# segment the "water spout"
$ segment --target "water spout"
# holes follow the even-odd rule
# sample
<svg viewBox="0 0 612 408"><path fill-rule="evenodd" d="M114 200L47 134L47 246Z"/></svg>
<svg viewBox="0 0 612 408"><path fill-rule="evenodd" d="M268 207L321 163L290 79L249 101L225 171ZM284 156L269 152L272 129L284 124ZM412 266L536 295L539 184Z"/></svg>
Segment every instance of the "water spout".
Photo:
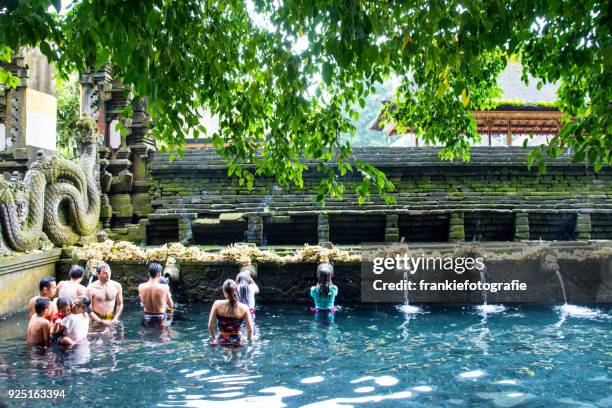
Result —
<svg viewBox="0 0 612 408"><path fill-rule="evenodd" d="M487 292L484 288L484 284L486 283L486 279L485 274L486 268L482 268L480 271L480 279L483 286L482 293L483 304L486 308L487 304Z"/></svg>
<svg viewBox="0 0 612 408"><path fill-rule="evenodd" d="M483 304L477 307L483 318L483 323L486 323L486 319L488 314L502 313L506 310L506 307L502 305L488 305L487 292L484 287L484 285L486 282L486 270L487 270L486 266L480 270L480 280L483 287L481 292L482 296Z"/></svg>
<svg viewBox="0 0 612 408"><path fill-rule="evenodd" d="M559 269L558 268L554 271L559 281L561 288L563 296L564 304L567 305L567 298L564 283Z"/></svg>
<svg viewBox="0 0 612 408"><path fill-rule="evenodd" d="M404 301L403 305L399 306L398 309L405 314L413 314L422 313L422 309L416 306L410 305L409 296L408 284L408 280L410 269L404 269L403 274L403 279L405 284L403 292L404 297Z"/></svg>
<svg viewBox="0 0 612 408"><path fill-rule="evenodd" d="M550 274L551 272L555 274L560 284L564 302L564 305L567 305L567 298L564 283L560 272L560 268L559 263L555 254L549 252L544 258L542 262L542 268L544 272Z"/></svg>

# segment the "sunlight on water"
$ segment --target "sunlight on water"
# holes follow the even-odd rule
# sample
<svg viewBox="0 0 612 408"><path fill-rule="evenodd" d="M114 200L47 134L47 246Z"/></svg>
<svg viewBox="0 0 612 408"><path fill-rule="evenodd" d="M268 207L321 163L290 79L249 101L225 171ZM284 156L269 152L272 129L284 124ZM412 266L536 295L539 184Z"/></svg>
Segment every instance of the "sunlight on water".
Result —
<svg viewBox="0 0 612 408"><path fill-rule="evenodd" d="M259 408L263 407L270 408L280 408L288 406L283 402L283 398L295 397L304 393L302 391L291 389L284 387L271 387L258 391L260 393L273 395L259 395L246 397L238 399L224 400L210 400L204 399L206 396L186 396L185 400L178 400L172 403L161 403L156 406L163 407L173 407L177 406L199 408L225 408L229 406L233 407L248 408ZM228 393L224 395L219 394L207 396L212 398L232 398L237 395L228 395L232 393ZM244 393L237 393L241 395Z"/></svg>
<svg viewBox="0 0 612 408"><path fill-rule="evenodd" d="M310 377L302 379L300 382L304 384L312 384L322 382L324 381L324 377L320 376L313 376L315 377Z"/></svg>
<svg viewBox="0 0 612 408"><path fill-rule="evenodd" d="M345 405L347 404L360 404L376 402L380 402L386 400L397 400L409 398L412 396L412 392L408 391L404 391L391 394L383 395L376 395L352 398L336 398L305 405L301 408L330 408L339 407L346 408L352 405Z"/></svg>
<svg viewBox="0 0 612 408"><path fill-rule="evenodd" d="M472 371L466 372L459 374L460 379L461 378L468 379L472 379L481 377L485 375L485 374L483 371L479 370L476 370Z"/></svg>

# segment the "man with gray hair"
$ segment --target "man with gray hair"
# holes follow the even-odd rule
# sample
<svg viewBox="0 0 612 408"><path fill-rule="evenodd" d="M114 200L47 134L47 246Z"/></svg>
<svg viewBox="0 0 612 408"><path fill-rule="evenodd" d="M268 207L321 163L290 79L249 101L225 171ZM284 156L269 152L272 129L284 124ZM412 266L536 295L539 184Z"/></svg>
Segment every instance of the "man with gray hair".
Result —
<svg viewBox="0 0 612 408"><path fill-rule="evenodd" d="M118 282L111 280L111 269L107 263L101 262L96 268L97 280L88 285L87 290L87 294L91 300L91 306L94 313L102 320L109 320L116 323L120 318L123 308L122 286Z"/></svg>

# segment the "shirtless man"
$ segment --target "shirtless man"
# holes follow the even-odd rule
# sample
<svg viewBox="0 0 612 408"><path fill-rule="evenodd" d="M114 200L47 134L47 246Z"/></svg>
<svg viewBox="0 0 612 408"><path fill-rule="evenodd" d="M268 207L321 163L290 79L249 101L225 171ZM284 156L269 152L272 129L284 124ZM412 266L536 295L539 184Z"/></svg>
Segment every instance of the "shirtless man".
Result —
<svg viewBox="0 0 612 408"><path fill-rule="evenodd" d="M118 282L111 280L111 271L108 264L101 262L96 269L98 280L91 283L87 288L87 295L91 300L91 306L93 311L100 319L113 321L113 323L118 321L121 315L123 308L122 286Z"/></svg>
<svg viewBox="0 0 612 408"><path fill-rule="evenodd" d="M54 277L48 276L41 279L39 283L39 294L31 298L28 303L28 312L27 316L29 320L35 313L35 307L36 301L40 298L46 298L51 299L55 296L57 289L56 281ZM54 303L52 303L51 306L50 316L54 316L57 311Z"/></svg>
<svg viewBox="0 0 612 408"><path fill-rule="evenodd" d="M173 310L173 302L168 285L160 283L160 279L162 270L162 266L157 263L151 263L148 268L149 270L149 278L148 282L140 284L138 289L140 299L144 307L144 319L143 323L146 325L164 325L169 319L166 310Z"/></svg>
<svg viewBox="0 0 612 408"><path fill-rule="evenodd" d="M27 331L27 344L31 346L38 345L46 345L50 343L52 323L48 320L51 315L51 309L52 303L47 297L39 297L34 303L35 314L30 319Z"/></svg>

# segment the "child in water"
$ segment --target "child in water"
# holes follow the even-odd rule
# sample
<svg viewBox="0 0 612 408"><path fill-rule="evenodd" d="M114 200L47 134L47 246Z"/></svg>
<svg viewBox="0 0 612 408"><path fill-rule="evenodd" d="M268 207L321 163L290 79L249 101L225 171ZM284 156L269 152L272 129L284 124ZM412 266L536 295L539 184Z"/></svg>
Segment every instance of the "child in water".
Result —
<svg viewBox="0 0 612 408"><path fill-rule="evenodd" d="M254 267L249 264L242 267L236 278L236 282L238 286L238 301L248 307L252 315L255 316L256 309L255 306L255 295L260 293L258 285L254 281L252 276L256 274Z"/></svg>
<svg viewBox="0 0 612 408"><path fill-rule="evenodd" d="M53 342L59 344L63 336L63 329L62 322L64 318L70 314L70 299L65 297L60 297L57 301L57 312L52 318L53 330L53 334L52 338Z"/></svg>
<svg viewBox="0 0 612 408"><path fill-rule="evenodd" d="M311 309L314 312L326 312L334 314L335 312L334 302L338 292L337 286L332 283L333 267L330 263L321 263L317 269L318 279L317 285L310 288L310 296L314 299L315 307Z"/></svg>
<svg viewBox="0 0 612 408"><path fill-rule="evenodd" d="M51 324L50 319L52 308L52 303L47 297L40 297L34 301L34 310L35 312L32 316L29 321L27 332L27 344L31 346L41 345L43 346L48 344L50 340Z"/></svg>
<svg viewBox="0 0 612 408"><path fill-rule="evenodd" d="M89 328L90 319L89 315L91 302L88 296L83 295L76 298L71 305L71 314L63 318L61 324L64 336L59 339L59 344L70 346L86 341Z"/></svg>

